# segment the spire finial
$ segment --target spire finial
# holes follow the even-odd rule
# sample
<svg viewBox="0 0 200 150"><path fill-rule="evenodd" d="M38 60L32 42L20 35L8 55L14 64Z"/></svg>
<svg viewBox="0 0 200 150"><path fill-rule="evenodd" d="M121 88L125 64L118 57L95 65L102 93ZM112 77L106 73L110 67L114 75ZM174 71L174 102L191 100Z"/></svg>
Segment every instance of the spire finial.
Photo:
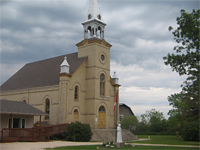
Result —
<svg viewBox="0 0 200 150"><path fill-rule="evenodd" d="M96 19L100 21L104 22L102 18L100 10L98 4L97 0L91 0L90 6L88 11L86 20L84 21L93 20L91 19Z"/></svg>

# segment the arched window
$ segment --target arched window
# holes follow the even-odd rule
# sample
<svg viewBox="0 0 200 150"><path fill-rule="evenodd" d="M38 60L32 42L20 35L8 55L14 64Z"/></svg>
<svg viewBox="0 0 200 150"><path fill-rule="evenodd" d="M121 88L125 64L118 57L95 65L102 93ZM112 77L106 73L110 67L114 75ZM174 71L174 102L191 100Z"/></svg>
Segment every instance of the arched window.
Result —
<svg viewBox="0 0 200 150"><path fill-rule="evenodd" d="M79 100L79 88L76 84L74 92L74 100Z"/></svg>
<svg viewBox="0 0 200 150"><path fill-rule="evenodd" d="M79 114L77 109L75 109L74 112L74 122L80 121L79 120Z"/></svg>
<svg viewBox="0 0 200 150"><path fill-rule="evenodd" d="M97 17L100 21L101 19L101 15L99 15L101 14L97 15Z"/></svg>
<svg viewBox="0 0 200 150"><path fill-rule="evenodd" d="M105 112L105 107L104 106L100 106L99 108L99 112Z"/></svg>
<svg viewBox="0 0 200 150"><path fill-rule="evenodd" d="M87 31L87 38L90 38L92 33L92 29L91 26L88 26Z"/></svg>
<svg viewBox="0 0 200 150"><path fill-rule="evenodd" d="M90 13L88 16L88 19L91 19L92 17L92 15Z"/></svg>
<svg viewBox="0 0 200 150"><path fill-rule="evenodd" d="M26 100L23 100L24 103L26 103Z"/></svg>
<svg viewBox="0 0 200 150"><path fill-rule="evenodd" d="M50 114L50 100L48 99L46 99L45 104L45 112L48 114ZM45 116L45 120L49 120L49 116Z"/></svg>
<svg viewBox="0 0 200 150"><path fill-rule="evenodd" d="M100 26L97 28L97 37L100 38L101 38L101 30L102 30Z"/></svg>
<svg viewBox="0 0 200 150"><path fill-rule="evenodd" d="M105 78L104 74L101 74L100 77L100 96L105 96Z"/></svg>

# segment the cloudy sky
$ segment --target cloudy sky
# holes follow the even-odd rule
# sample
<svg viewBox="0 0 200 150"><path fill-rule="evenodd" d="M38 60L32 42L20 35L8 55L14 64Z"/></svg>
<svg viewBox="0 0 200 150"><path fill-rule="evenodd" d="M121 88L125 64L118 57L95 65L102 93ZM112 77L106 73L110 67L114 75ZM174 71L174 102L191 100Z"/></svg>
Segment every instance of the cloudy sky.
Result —
<svg viewBox="0 0 200 150"><path fill-rule="evenodd" d="M129 105L137 117L144 114L146 110L150 110L153 108L163 113L166 118L168 118L167 113L171 108L166 97L181 90L180 86L186 77L180 77L177 72L172 72L170 67L164 65L163 56L173 52L173 48L176 44L173 40L173 35L168 30L169 25L177 28L176 17L180 15L180 10L184 9L188 12L192 12L192 9L199 9L199 0L98 0L103 20L107 23L105 30L105 39L114 46L111 49L111 77L116 70L121 85L120 90L120 102ZM90 4L90 0L24 0L0 0L0 11L1 27L0 25L1 43L0 47L1 61L0 65L1 73L1 77L0 84L4 83L10 77L23 66L27 63L62 55L70 53L77 52L77 47L74 45L83 39L83 28L81 24L86 18L87 12Z"/></svg>

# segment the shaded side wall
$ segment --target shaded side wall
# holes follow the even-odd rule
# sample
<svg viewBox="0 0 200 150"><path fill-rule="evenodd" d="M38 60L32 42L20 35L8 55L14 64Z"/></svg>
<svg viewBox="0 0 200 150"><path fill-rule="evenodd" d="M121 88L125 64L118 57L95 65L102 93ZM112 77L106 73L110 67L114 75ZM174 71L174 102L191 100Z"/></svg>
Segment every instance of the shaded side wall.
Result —
<svg viewBox="0 0 200 150"><path fill-rule="evenodd" d="M132 112L127 106L123 105L121 106L119 106L119 114L121 114L121 113L125 116L123 117L132 116L134 115Z"/></svg>
<svg viewBox="0 0 200 150"><path fill-rule="evenodd" d="M34 116L20 115L12 115L12 118L21 118L26 120L25 125L26 128L32 128L33 126L34 120ZM2 128L8 128L9 124L8 125L9 121L10 115L6 114L1 114L1 117L0 130L2 130Z"/></svg>

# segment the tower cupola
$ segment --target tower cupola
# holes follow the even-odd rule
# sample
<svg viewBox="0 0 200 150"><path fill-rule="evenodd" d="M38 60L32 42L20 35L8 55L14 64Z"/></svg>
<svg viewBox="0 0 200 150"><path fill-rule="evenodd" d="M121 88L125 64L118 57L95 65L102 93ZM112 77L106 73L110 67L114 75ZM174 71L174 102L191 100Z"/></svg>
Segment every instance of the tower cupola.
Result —
<svg viewBox="0 0 200 150"><path fill-rule="evenodd" d="M119 84L118 81L119 83L119 78L117 76L115 71L112 77L112 79L115 84Z"/></svg>
<svg viewBox="0 0 200 150"><path fill-rule="evenodd" d="M60 66L61 70L60 69L60 73L69 73L69 68L70 66L67 61L67 57L65 56L64 60Z"/></svg>
<svg viewBox="0 0 200 150"><path fill-rule="evenodd" d="M87 14L86 20L82 23L84 30L84 38L88 39L91 38L95 37L97 38L104 39L104 29L106 25L103 20L101 15L97 0L91 0L90 6Z"/></svg>

